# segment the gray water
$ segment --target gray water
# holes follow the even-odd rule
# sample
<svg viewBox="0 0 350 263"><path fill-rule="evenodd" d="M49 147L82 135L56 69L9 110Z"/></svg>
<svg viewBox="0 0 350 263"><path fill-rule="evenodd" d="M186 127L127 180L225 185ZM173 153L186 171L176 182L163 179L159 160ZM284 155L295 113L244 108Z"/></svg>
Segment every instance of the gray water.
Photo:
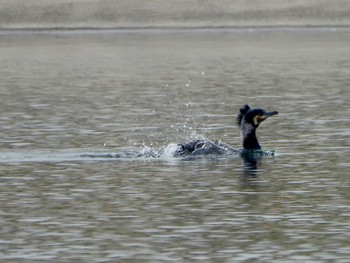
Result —
<svg viewBox="0 0 350 263"><path fill-rule="evenodd" d="M37 34L1 34L0 39L0 139L0 257L2 262L54 261L59 262L161 262L178 260L188 262L348 262L350 255L350 178L349 172L350 144L349 97L350 75L350 32L346 29L280 30L247 29L216 31L159 31L69 32ZM219 139L236 148L241 147L239 131L234 122L239 108L245 103L271 111L276 109L280 114L266 121L259 127L258 136L263 148L277 151L274 157L263 157L254 168L247 168L240 157L181 159L164 155L158 158L87 158L81 154L98 155L131 152L162 151L170 144L197 138Z"/></svg>

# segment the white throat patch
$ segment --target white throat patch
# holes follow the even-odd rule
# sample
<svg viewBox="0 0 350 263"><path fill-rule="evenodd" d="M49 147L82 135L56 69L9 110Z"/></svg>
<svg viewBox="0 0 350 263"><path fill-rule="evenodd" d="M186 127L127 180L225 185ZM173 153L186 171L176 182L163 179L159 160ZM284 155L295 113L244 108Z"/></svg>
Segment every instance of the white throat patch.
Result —
<svg viewBox="0 0 350 263"><path fill-rule="evenodd" d="M254 116L253 120L254 124L255 125L259 125L259 115L255 115L257 116Z"/></svg>

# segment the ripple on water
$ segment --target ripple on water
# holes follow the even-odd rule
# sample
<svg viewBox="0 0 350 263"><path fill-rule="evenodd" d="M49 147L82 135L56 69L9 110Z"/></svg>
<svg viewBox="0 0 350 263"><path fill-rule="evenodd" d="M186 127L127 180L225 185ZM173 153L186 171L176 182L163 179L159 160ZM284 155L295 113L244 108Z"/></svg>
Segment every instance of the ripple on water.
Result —
<svg viewBox="0 0 350 263"><path fill-rule="evenodd" d="M349 78L349 30L332 32L309 28L305 31L291 30L236 31L165 34L109 34L99 35L87 34L4 36L0 38L1 111L0 118L0 215L0 258L5 261L156 261L183 261L342 262L349 262L350 201L348 172L349 148L349 110L347 97ZM244 103L279 111L279 116L262 124L257 133L262 146L277 151L273 158L265 156L254 165L246 165L241 158L172 158L171 154L176 147L170 144L197 138L221 139L234 147L240 147L239 131L233 124L236 112ZM97 158L82 157L83 152ZM165 151L163 158L157 148Z"/></svg>

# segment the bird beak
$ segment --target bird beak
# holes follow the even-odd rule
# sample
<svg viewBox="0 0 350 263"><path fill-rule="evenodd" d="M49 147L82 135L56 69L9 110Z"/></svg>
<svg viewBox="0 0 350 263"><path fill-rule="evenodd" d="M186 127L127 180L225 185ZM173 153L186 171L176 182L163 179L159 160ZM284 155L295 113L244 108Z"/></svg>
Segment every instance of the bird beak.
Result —
<svg viewBox="0 0 350 263"><path fill-rule="evenodd" d="M266 116L266 118L279 114L278 113L277 111L273 111L271 112L266 112L264 116Z"/></svg>
<svg viewBox="0 0 350 263"><path fill-rule="evenodd" d="M278 112L277 111L274 111L270 112L266 112L262 115L258 115L254 118L254 122L256 126L257 125L264 121L265 120L270 117L278 114Z"/></svg>

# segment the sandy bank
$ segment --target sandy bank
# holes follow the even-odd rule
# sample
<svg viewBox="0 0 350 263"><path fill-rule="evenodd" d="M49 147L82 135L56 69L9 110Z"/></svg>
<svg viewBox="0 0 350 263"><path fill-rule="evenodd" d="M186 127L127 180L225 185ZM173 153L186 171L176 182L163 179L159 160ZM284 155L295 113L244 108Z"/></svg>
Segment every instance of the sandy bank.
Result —
<svg viewBox="0 0 350 263"><path fill-rule="evenodd" d="M350 26L350 1L344 0L297 0L293 1L283 0L267 0L263 1L253 0L248 1L240 0L218 0L214 1L194 0L175 0L169 1L157 0L51 0L0 0L0 25L1 29L26 28L113 28L136 27L230 27L253 26Z"/></svg>

